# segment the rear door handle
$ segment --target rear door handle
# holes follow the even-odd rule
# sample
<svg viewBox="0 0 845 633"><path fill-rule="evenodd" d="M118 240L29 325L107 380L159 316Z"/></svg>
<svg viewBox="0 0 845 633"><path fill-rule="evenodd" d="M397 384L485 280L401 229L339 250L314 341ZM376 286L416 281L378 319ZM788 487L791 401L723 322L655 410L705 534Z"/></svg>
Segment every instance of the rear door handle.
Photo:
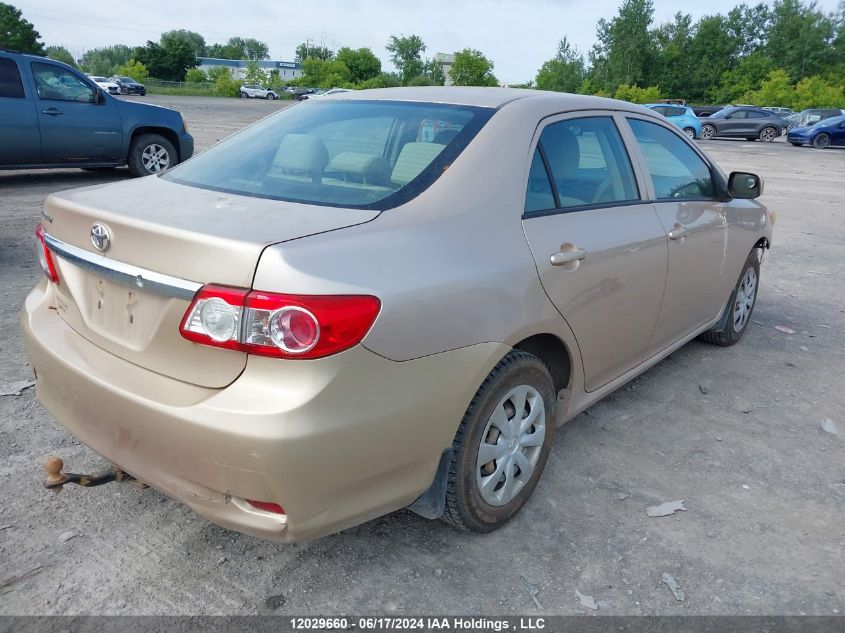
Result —
<svg viewBox="0 0 845 633"><path fill-rule="evenodd" d="M63 112L55 108L48 108L50 109L45 109L41 110L42 113L47 115L54 116L62 115L64 113Z"/></svg>
<svg viewBox="0 0 845 633"><path fill-rule="evenodd" d="M552 266L561 266L567 263L583 260L588 253L585 249L577 248L571 250L563 250L550 256L550 261Z"/></svg>
<svg viewBox="0 0 845 633"><path fill-rule="evenodd" d="M676 223L674 227L668 233L669 238L673 240L679 240L689 235L689 229L680 224Z"/></svg>

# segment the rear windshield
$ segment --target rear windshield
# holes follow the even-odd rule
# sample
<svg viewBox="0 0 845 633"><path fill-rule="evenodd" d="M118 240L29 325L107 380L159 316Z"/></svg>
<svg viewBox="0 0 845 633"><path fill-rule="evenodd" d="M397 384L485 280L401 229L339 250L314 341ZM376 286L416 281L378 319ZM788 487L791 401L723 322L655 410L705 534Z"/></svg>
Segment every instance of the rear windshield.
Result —
<svg viewBox="0 0 845 633"><path fill-rule="evenodd" d="M439 104L380 101L317 101L292 106L250 127L163 175L165 179L192 186L250 196L322 205L384 210L406 202L428 188L462 151L493 113L493 109Z"/></svg>

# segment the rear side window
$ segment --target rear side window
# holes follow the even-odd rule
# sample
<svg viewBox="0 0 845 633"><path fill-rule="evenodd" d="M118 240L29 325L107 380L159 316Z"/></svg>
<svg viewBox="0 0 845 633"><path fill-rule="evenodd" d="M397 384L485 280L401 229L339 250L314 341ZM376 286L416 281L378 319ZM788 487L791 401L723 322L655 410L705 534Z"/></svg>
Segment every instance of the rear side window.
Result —
<svg viewBox="0 0 845 633"><path fill-rule="evenodd" d="M0 98L25 98L20 72L16 63L13 59L5 58L0 58Z"/></svg>
<svg viewBox="0 0 845 633"><path fill-rule="evenodd" d="M748 111L748 118L751 119L755 119L768 118L770 115L766 113L757 111Z"/></svg>
<svg viewBox="0 0 845 633"><path fill-rule="evenodd" d="M673 132L656 124L636 119L629 119L630 125L642 151L654 186L656 198L660 200L686 198L700 199L713 197L715 191L709 166L686 142Z"/></svg>
<svg viewBox="0 0 845 633"><path fill-rule="evenodd" d="M431 103L351 100L337 101L325 100L292 106L262 121L166 173L163 178L187 185L245 195L321 205L385 210L406 202L428 188L458 156L496 110L492 109Z"/></svg>
<svg viewBox="0 0 845 633"><path fill-rule="evenodd" d="M556 208L555 197L545 164L538 147L535 151L530 170L524 208L525 213L549 210Z"/></svg>
<svg viewBox="0 0 845 633"><path fill-rule="evenodd" d="M666 116L682 116L686 114L686 109L678 107L670 107L666 109L667 111Z"/></svg>
<svg viewBox="0 0 845 633"><path fill-rule="evenodd" d="M639 200L639 195L632 167L620 135L611 117L588 117L563 121L547 126L541 134L540 145L553 179L558 198L557 207L564 209L588 205L608 205L613 203Z"/></svg>

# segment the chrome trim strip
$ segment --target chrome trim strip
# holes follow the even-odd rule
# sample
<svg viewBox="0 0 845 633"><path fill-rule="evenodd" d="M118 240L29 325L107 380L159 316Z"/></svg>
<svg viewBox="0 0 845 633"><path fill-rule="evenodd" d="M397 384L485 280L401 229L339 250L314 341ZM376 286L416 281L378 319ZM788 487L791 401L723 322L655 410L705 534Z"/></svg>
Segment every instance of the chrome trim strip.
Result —
<svg viewBox="0 0 845 633"><path fill-rule="evenodd" d="M46 233L44 239L47 247L58 256L77 266L90 270L107 279L131 287L140 288L163 296L191 301L202 285L201 284L109 259L103 256L92 253L57 239Z"/></svg>

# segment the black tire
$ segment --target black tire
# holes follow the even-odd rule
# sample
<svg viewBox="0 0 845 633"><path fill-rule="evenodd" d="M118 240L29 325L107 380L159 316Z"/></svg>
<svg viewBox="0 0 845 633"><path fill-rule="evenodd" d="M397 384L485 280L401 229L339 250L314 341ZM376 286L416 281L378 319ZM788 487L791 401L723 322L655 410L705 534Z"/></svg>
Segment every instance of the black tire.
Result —
<svg viewBox="0 0 845 633"><path fill-rule="evenodd" d="M484 533L493 531L501 527L519 511L531 495L542 473L553 441L556 395L549 370L541 360L532 354L518 350L512 350L494 368L477 391L466 412L453 441L453 451L447 477L446 501L443 520L459 529ZM490 434L497 430L490 425L492 415L497 408L511 402L507 397L510 391L520 386L530 386L542 398L545 428L542 443L535 455L534 468L529 478L516 492L509 502L494 506L483 500L477 477L479 471L478 458L482 440L489 444ZM497 434L495 445L503 446L506 440ZM532 449L522 449L517 442L512 451L519 452ZM513 468L511 477L517 477L518 466ZM531 411L527 400L523 411ZM498 467L498 459L487 463ZM510 459L506 454L501 459Z"/></svg>
<svg viewBox="0 0 845 633"><path fill-rule="evenodd" d="M686 127L682 129L684 130L683 131L691 140L695 140L696 136L696 132L694 128L690 127Z"/></svg>
<svg viewBox="0 0 845 633"><path fill-rule="evenodd" d="M716 129L713 125L707 124L702 125L702 130L700 136L702 140L712 140L716 135Z"/></svg>
<svg viewBox="0 0 845 633"><path fill-rule="evenodd" d="M760 260L757 249L753 249L749 255L743 267L736 284L724 309L728 313L723 325L721 321L713 328L701 334L699 338L706 342L721 346L731 346L738 342L748 328L756 302L760 279ZM737 327L736 317L737 313L738 298L743 283L750 269L754 271L755 283L752 300L741 326Z"/></svg>
<svg viewBox="0 0 845 633"><path fill-rule="evenodd" d="M819 149L827 149L830 145L830 136L826 133L822 132L816 136L813 140L813 147Z"/></svg>
<svg viewBox="0 0 845 633"><path fill-rule="evenodd" d="M146 91L144 90L140 92L140 96L144 96L146 95Z"/></svg>
<svg viewBox="0 0 845 633"><path fill-rule="evenodd" d="M775 127L767 126L760 130L759 139L764 142L773 142L779 135L778 131Z"/></svg>
<svg viewBox="0 0 845 633"><path fill-rule="evenodd" d="M158 134L143 134L134 138L131 144L127 161L131 174L137 177L149 175L153 173L158 173L176 165L179 161L177 152L173 144L166 138ZM153 145L156 145L164 149L167 154L168 162L166 167L158 171L148 169L144 163L143 155L145 150Z"/></svg>
<svg viewBox="0 0 845 633"><path fill-rule="evenodd" d="M241 91L239 94L239 96L240 98L245 99L249 98L249 95L245 92Z"/></svg>
<svg viewBox="0 0 845 633"><path fill-rule="evenodd" d="M790 141L791 144L796 147L801 147L803 145L802 143L794 142Z"/></svg>
<svg viewBox="0 0 845 633"><path fill-rule="evenodd" d="M268 93L267 97L265 97L269 100L274 100L276 99L276 95L272 93Z"/></svg>

